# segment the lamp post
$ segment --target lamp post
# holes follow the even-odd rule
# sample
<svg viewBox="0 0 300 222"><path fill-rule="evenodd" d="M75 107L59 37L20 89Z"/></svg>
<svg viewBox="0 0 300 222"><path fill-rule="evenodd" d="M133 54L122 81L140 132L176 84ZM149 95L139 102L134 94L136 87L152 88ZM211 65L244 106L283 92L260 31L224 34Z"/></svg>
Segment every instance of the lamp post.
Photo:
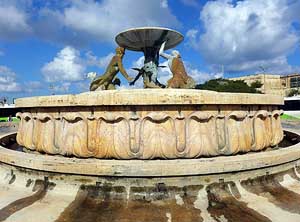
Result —
<svg viewBox="0 0 300 222"><path fill-rule="evenodd" d="M54 92L54 85L52 84L50 84L48 88L49 88L51 95L55 95Z"/></svg>
<svg viewBox="0 0 300 222"><path fill-rule="evenodd" d="M265 77L265 73L266 69L262 66L259 66L259 67L263 72L263 84L264 90L264 94L266 94L266 87L265 84L266 86Z"/></svg>

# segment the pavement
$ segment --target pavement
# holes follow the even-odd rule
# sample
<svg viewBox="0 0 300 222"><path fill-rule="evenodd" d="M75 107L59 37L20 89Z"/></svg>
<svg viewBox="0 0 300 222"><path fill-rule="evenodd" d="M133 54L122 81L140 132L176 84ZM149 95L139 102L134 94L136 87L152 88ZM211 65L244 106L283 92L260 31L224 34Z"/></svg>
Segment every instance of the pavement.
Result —
<svg viewBox="0 0 300 222"><path fill-rule="evenodd" d="M300 130L300 120L298 121L293 120L293 121L286 120L282 120L282 127L285 129Z"/></svg>

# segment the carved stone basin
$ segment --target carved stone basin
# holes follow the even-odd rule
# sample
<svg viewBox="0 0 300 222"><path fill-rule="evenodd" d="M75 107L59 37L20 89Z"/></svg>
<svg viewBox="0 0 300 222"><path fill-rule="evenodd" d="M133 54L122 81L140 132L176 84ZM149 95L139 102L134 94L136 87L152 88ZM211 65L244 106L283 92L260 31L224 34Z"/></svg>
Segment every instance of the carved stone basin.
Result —
<svg viewBox="0 0 300 222"><path fill-rule="evenodd" d="M115 39L120 46L130 50L137 51L144 51L148 48L155 48L159 49L162 43L166 41L165 50L170 49L174 47L183 41L183 35L177 31L166 28L158 27L143 27L139 28L135 28L126 30L118 34Z"/></svg>
<svg viewBox="0 0 300 222"><path fill-rule="evenodd" d="M139 90L114 90L91 92L74 95L61 95L16 99L16 107L22 108L22 112L17 115L21 120L17 136L17 142L28 149L51 154L58 154L68 156L125 159L149 159L160 158L164 159L187 158L194 158L224 155L230 155L262 150L269 147L274 147L283 139L283 131L281 127L280 116L282 112L278 107L283 104L283 98L275 95L224 93L196 90L168 89L143 89Z"/></svg>

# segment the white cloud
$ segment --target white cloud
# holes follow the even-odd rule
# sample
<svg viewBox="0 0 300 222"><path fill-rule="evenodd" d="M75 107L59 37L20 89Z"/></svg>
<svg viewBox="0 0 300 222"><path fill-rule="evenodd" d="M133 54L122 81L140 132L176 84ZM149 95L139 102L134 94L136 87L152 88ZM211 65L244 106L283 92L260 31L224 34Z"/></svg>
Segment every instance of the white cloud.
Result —
<svg viewBox="0 0 300 222"><path fill-rule="evenodd" d="M48 82L69 81L75 81L82 80L84 75L85 67L80 57L80 52L77 50L69 46L68 46L64 48L63 48L51 62L45 64L42 69L42 72L46 81Z"/></svg>
<svg viewBox="0 0 300 222"><path fill-rule="evenodd" d="M20 8L18 8L16 4L12 1L12 2L8 1L0 2L0 39L8 40L12 40L17 39L31 32L31 28L27 21L28 20L28 16L24 10Z"/></svg>
<svg viewBox="0 0 300 222"><path fill-rule="evenodd" d="M3 92L17 92L21 91L21 87L19 83L16 82L16 75L12 70L5 66L1 66L0 64L0 91Z"/></svg>
<svg viewBox="0 0 300 222"><path fill-rule="evenodd" d="M89 66L96 66L100 68L106 68L110 62L112 58L115 54L114 53L110 53L107 55L99 58L96 56L90 51L89 50L86 54L86 61Z"/></svg>
<svg viewBox="0 0 300 222"><path fill-rule="evenodd" d="M81 32L95 37L100 41L112 41L117 33L127 28L130 28L138 26L177 26L179 23L175 16L170 11L166 1L156 0L149 1L145 0L136 1L130 0L105 0L101 2L79 0L74 2L71 7L66 8L64 11L64 22L65 26L70 28L75 31Z"/></svg>
<svg viewBox="0 0 300 222"><path fill-rule="evenodd" d="M294 6L287 0L267 0L263 1L257 0L251 0L239 1L235 4L230 1L218 0L220 1L211 1L206 3L201 12L201 20L204 25L205 31L202 35L196 29L192 29L187 32L189 43L192 47L200 51L208 63L214 66L224 65L227 71L256 71L260 65L269 64L275 69L279 67L289 69L288 64L285 59L288 54L294 49L300 38L293 29L290 13Z"/></svg>
<svg viewBox="0 0 300 222"><path fill-rule="evenodd" d="M0 92L11 93L19 92L28 93L32 93L32 92L40 90L44 88L44 85L39 81L28 81L24 83L21 82L21 83L17 81L17 74L9 68L5 66L0 66Z"/></svg>
<svg viewBox="0 0 300 222"><path fill-rule="evenodd" d="M161 4L160 2L162 8L168 8L168 0L161 0Z"/></svg>
<svg viewBox="0 0 300 222"><path fill-rule="evenodd" d="M128 28L143 26L158 26L177 27L181 25L168 6L168 0L105 0L97 1L99 0L53 1L42 1L36 6L32 0L18 0L0 1L0 39L11 40L21 38L25 35L30 35L48 41L57 42L65 45L80 46L84 46L93 42L113 42L117 33Z"/></svg>
<svg viewBox="0 0 300 222"><path fill-rule="evenodd" d="M253 66L260 67L260 71L259 69L256 73L260 73L264 70L261 69L264 69L266 73L281 74L300 73L300 66L293 66L289 64L288 63L287 59L285 56L281 56L270 60L265 61L261 61L258 63L254 64L250 62L249 63L245 63L242 65L246 66L245 68ZM237 67L237 69L240 68L242 67Z"/></svg>
<svg viewBox="0 0 300 222"><path fill-rule="evenodd" d="M34 30L34 35L43 40L63 43L65 45L72 44L76 46L75 41L79 39L75 39L71 32L67 32L64 28L64 17L61 11L51 9L47 8L42 8L36 13L36 17L35 22L31 23Z"/></svg>
<svg viewBox="0 0 300 222"><path fill-rule="evenodd" d="M23 88L25 92L29 93L33 93L32 92L40 90L45 88L44 84L42 82L38 81L27 81L29 82L25 82L23 87L21 88Z"/></svg>
<svg viewBox="0 0 300 222"><path fill-rule="evenodd" d="M67 93L69 91L71 84L70 82L64 82L60 84L51 85L50 88L51 91L61 93Z"/></svg>
<svg viewBox="0 0 300 222"><path fill-rule="evenodd" d="M223 78L223 73L220 72L212 73L205 72L193 67L190 63L186 62L185 65L186 70L187 74L193 78L195 80L196 84L202 83L207 81L211 79Z"/></svg>
<svg viewBox="0 0 300 222"><path fill-rule="evenodd" d="M81 92L85 92L89 91L90 82L88 79L87 81L83 81L75 83L74 84L74 85L78 90L81 94Z"/></svg>
<svg viewBox="0 0 300 222"><path fill-rule="evenodd" d="M191 40L194 40L195 41L197 37L198 32L199 31L195 29L191 29L187 31L189 32L186 33L186 37ZM192 44L196 44L196 42L191 42ZM191 45L195 47L197 46L195 45Z"/></svg>

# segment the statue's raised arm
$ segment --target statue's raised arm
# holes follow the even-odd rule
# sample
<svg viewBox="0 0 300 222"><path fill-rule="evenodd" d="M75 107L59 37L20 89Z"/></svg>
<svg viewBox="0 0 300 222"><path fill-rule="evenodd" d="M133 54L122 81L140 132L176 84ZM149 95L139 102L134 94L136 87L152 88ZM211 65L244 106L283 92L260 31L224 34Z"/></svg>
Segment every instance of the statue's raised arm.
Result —
<svg viewBox="0 0 300 222"><path fill-rule="evenodd" d="M164 50L166 42L164 42L161 46L160 50L159 51L159 55L166 59L169 59L167 60L174 58L172 56L164 52Z"/></svg>
<svg viewBox="0 0 300 222"><path fill-rule="evenodd" d="M173 50L171 55L168 54L164 52L164 49L166 42L164 42L161 47L159 51L159 55L168 60L168 65L173 75L171 79L167 81L167 87L170 88L195 88L195 81L189 76L187 74L183 63L179 52L177 50Z"/></svg>

